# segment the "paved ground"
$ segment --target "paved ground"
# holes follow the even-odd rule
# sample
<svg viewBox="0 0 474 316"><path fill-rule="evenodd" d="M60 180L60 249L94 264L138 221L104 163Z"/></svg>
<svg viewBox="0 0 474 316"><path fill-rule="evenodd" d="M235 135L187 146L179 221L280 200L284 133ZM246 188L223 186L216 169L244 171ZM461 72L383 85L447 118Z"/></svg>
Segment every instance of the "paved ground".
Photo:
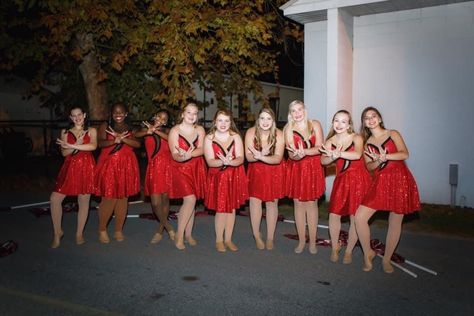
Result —
<svg viewBox="0 0 474 316"><path fill-rule="evenodd" d="M167 238L157 245L148 244L157 223L147 219L129 218L125 226L126 241L120 243L113 241L105 246L97 241L97 212L92 210L86 230L86 244L76 247L74 240L76 213L65 213L63 226L65 233L60 249L49 249L52 236L50 218L46 216L37 218L27 209L0 211L0 242L11 239L18 242L20 248L13 254L0 259L0 315L327 315L332 314L355 315L473 315L472 290L474 286L472 267L474 248L474 240L404 233L397 252L408 259L439 272L435 276L404 264L408 268L417 274L417 279L397 269L391 276L382 272L380 259L376 259L374 271L368 273L362 272L362 256L360 250L355 251L352 265L334 264L329 261L330 248L320 247L317 255L311 255L306 251L300 255L292 253L297 242L283 237L284 233L296 233L293 224L279 222L277 229L276 249L272 251L260 251L255 249L248 217L238 217L233 239L240 249L237 253L217 253L214 249L214 235L213 216L196 217L194 235L199 244L179 252ZM28 196L0 194L1 206L12 205L20 200L25 203L47 200L47 196ZM149 204L137 204L130 207L129 215L149 212ZM373 238L383 238L385 233L374 228ZM318 237L327 238L327 229L319 229Z"/></svg>

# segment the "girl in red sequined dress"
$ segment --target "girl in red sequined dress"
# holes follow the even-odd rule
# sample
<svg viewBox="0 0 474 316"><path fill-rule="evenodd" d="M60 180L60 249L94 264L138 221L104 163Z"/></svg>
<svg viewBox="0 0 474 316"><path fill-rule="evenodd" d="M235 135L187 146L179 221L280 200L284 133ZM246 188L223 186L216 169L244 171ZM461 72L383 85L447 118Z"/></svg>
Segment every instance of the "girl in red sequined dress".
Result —
<svg viewBox="0 0 474 316"><path fill-rule="evenodd" d="M276 128L275 115L271 109L265 107L260 110L255 126L250 128L246 133L245 138L245 153L248 164L247 174L249 182L250 210L250 214L253 234L255 239L257 248L262 249L266 248L269 250L273 249L274 245L273 241L278 217L278 199L285 197L285 162L283 158L285 145L282 131ZM260 227L262 215L262 202L265 202L266 214L267 238L265 243L261 240Z"/></svg>
<svg viewBox="0 0 474 316"><path fill-rule="evenodd" d="M235 211L248 200L248 183L243 164L244 158L243 142L233 120L231 111L225 110L218 110L215 115L211 129L205 139L204 146L204 152L207 163L209 167L207 178L207 190L205 200L206 207L216 211L215 219L216 247L217 251L222 252L226 252L226 247L232 251L238 251L237 247L232 241L232 235L235 222Z"/></svg>
<svg viewBox="0 0 474 316"><path fill-rule="evenodd" d="M341 247L339 243L339 238L341 226L341 216L350 216L350 225L347 244L343 259L343 264L348 264L352 262L352 251L358 240L354 222L354 216L357 209L361 203L371 183L371 178L362 157L364 149L364 142L362 137L354 133L352 120L350 113L344 110L339 110L334 116L332 122L332 128L325 143L320 150L323 154L321 161L322 165L336 164L336 176L334 181L330 198L329 209L329 229L331 240L332 250L330 258L331 262L337 262Z"/></svg>
<svg viewBox="0 0 474 316"><path fill-rule="evenodd" d="M98 136L98 144L102 149L98 159L96 177L96 195L102 197L99 207L99 240L103 243L109 243L109 237L107 233L107 225L113 213L115 216L115 223L114 238L118 241L124 241L124 236L122 230L126 217L128 205L128 197L135 195L140 192L139 168L134 149L140 147L140 142L134 137L131 126L126 120L128 113L124 104L118 103L112 107L111 118L109 123L105 122L100 126Z"/></svg>
<svg viewBox="0 0 474 316"><path fill-rule="evenodd" d="M189 245L193 246L197 244L196 240L192 237L196 200L204 198L204 194L206 177L206 168L203 156L203 145L205 134L204 128L197 124L199 110L196 104L192 103L188 103L183 109L178 124L173 127L169 133L168 142L172 157L171 166L171 175L172 183L170 191L170 198L176 199L182 198L183 202L178 215L178 226L175 239L175 246L180 250L185 250L184 237Z"/></svg>
<svg viewBox="0 0 474 316"><path fill-rule="evenodd" d="M362 126L361 133L366 141L365 158L368 170L374 171L374 179L366 195L356 213L355 219L358 236L364 252L364 271L370 271L372 267L372 261L376 253L370 248L370 230L368 221L377 210L389 211L389 225L386 240L385 252L382 263L385 273L392 273L391 257L395 250L400 238L403 216L416 211L420 209L419 195L416 183L404 161L408 158L409 154L402 137L396 130L388 130L384 127L381 114L376 108L368 107L362 112L361 119Z"/></svg>
<svg viewBox="0 0 474 316"><path fill-rule="evenodd" d="M56 186L50 197L50 206L54 232L54 238L51 247L56 248L60 246L60 241L63 235L61 226L62 218L62 202L66 196L78 196L78 213L76 237L76 244L80 245L84 243L83 232L85 224L87 220L89 209L90 196L94 191L94 174L95 162L92 153L97 147L97 132L95 128L89 127L85 127L86 114L81 107L73 107L70 112L70 118L74 126L67 130L62 130L60 139L56 141L61 147L61 152L65 159L56 181Z"/></svg>
<svg viewBox="0 0 474 316"><path fill-rule="evenodd" d="M286 195L294 200L295 219L299 240L299 244L295 249L295 253L301 253L304 249L306 241L306 223L308 224L309 238L309 250L311 254L317 254L316 239L318 220L318 207L317 200L325 193L325 182L324 171L320 162L320 154L319 150L323 141L323 134L321 126L317 120L308 120L304 102L297 100L290 103L289 108L288 122L284 129L285 142L289 158L287 162L286 185Z"/></svg>
<svg viewBox="0 0 474 316"><path fill-rule="evenodd" d="M156 232L150 242L157 243L162 239L164 229L168 232L170 239L174 241L175 233L173 228L168 221L169 210L170 206L169 201L168 194L171 184L171 175L170 171L171 157L168 142L168 136L169 130L167 127L169 116L168 111L161 109L156 112L152 120L153 123L143 122L144 127L139 131L135 133L135 138L144 137L144 142L148 160L144 184L145 188L145 195L150 197L152 210L157 217L160 223Z"/></svg>

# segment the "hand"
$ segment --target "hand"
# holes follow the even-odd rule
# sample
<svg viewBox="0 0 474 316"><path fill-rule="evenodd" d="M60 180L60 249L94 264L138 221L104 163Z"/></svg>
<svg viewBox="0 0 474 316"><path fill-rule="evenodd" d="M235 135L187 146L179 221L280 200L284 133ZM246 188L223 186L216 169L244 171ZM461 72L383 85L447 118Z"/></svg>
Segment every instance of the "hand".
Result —
<svg viewBox="0 0 474 316"><path fill-rule="evenodd" d="M269 146L263 147L261 151L261 155L263 156L267 156L271 153L270 152L271 145Z"/></svg>
<svg viewBox="0 0 474 316"><path fill-rule="evenodd" d="M342 144L338 144L336 147L336 149L331 152L331 158L334 160L336 160L341 157Z"/></svg>
<svg viewBox="0 0 474 316"><path fill-rule="evenodd" d="M328 157L332 157L332 150L331 150L327 148L323 145L319 148L319 150L323 155Z"/></svg>
<svg viewBox="0 0 474 316"><path fill-rule="evenodd" d="M252 154L254 158L255 159L257 160L261 160L262 156L263 156L262 152L258 151L254 148L252 147L248 147L248 149Z"/></svg>
<svg viewBox="0 0 474 316"><path fill-rule="evenodd" d="M383 163L387 161L387 156L386 158L387 152L384 148L380 147L379 148L379 154L380 152L378 160L381 163Z"/></svg>
<svg viewBox="0 0 474 316"><path fill-rule="evenodd" d="M71 148L69 142L68 144L65 140L64 142L63 140L58 138L57 140L56 138L56 144L57 144L61 146L61 148L65 149L69 149Z"/></svg>
<svg viewBox="0 0 474 316"><path fill-rule="evenodd" d="M156 131L156 127L151 124L150 123L146 121L142 121L142 123L147 129L146 133L149 135L151 135Z"/></svg>
<svg viewBox="0 0 474 316"><path fill-rule="evenodd" d="M300 140L300 142L298 142L297 151L297 156L301 157L299 158L304 158L306 155L304 147L303 148L303 144Z"/></svg>
<svg viewBox="0 0 474 316"><path fill-rule="evenodd" d="M370 146L363 152L373 160L371 161L378 161L379 157L379 155L375 150L375 149Z"/></svg>
<svg viewBox="0 0 474 316"><path fill-rule="evenodd" d="M82 131L78 138L77 138L75 143L76 145L80 145L83 144L84 140L84 135L85 137L86 133L85 131Z"/></svg>

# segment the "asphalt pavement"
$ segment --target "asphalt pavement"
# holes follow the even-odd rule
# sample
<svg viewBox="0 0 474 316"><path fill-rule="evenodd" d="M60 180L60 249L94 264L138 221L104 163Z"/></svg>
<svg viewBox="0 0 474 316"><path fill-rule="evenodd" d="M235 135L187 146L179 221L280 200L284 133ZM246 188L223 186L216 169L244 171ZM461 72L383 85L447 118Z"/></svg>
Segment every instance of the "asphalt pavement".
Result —
<svg viewBox="0 0 474 316"><path fill-rule="evenodd" d="M330 248L319 246L317 255L311 255L306 248L304 253L298 255L292 252L298 241L286 238L283 234L297 234L293 223L278 222L274 251L258 250L255 246L248 217L238 216L233 239L239 248L238 252L218 253L214 247L214 217L207 215L196 217L194 231L198 245L179 252L166 235L159 244L149 244L157 225L157 221L136 217L128 218L124 227L125 241L102 245L97 238L97 211L91 210L85 233L86 244L77 246L75 242L76 212L65 213L63 219L64 236L59 249L51 249L52 229L50 216L35 217L30 208L0 211L0 241L13 240L18 243L18 251L0 259L0 315L339 315L474 315L472 266L474 250L474 240L434 235L403 232L397 252L408 260L437 272L436 276L405 263L401 265L416 274L416 278L397 268L393 274L385 274L382 270L380 257L375 259L373 272L362 272L362 254L360 248L355 249L352 265L329 262ZM33 196L1 194L1 206L24 204L47 200L47 196ZM130 204L129 216L150 212L149 203ZM373 226L372 237L384 240L385 232ZM318 238L328 238L328 229L318 228ZM108 227L112 237L113 220ZM262 233L266 232L263 220Z"/></svg>

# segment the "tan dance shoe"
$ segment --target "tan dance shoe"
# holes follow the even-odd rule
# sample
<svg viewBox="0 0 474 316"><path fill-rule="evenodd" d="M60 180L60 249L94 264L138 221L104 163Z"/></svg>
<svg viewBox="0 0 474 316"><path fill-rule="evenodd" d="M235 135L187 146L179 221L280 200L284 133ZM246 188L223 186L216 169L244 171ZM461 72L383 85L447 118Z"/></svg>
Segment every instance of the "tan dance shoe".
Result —
<svg viewBox="0 0 474 316"><path fill-rule="evenodd" d="M373 266L372 262L375 257L375 252L371 250L367 255L364 255L364 262L363 271L368 272L372 270Z"/></svg>
<svg viewBox="0 0 474 316"><path fill-rule="evenodd" d="M315 242L314 244L310 244L309 246L309 250L310 254L317 254L318 251Z"/></svg>
<svg viewBox="0 0 474 316"><path fill-rule="evenodd" d="M394 269L390 261L383 261L382 263L383 271L386 273L390 274L394 272Z"/></svg>
<svg viewBox="0 0 474 316"><path fill-rule="evenodd" d="M109 237L107 233L107 231L100 231L99 234L99 240L101 243L108 244L110 241Z"/></svg>
<svg viewBox="0 0 474 316"><path fill-rule="evenodd" d="M52 241L51 248L53 248L54 249L59 247L60 245L60 241L64 234L62 230L57 234L54 234L53 243Z"/></svg>
<svg viewBox="0 0 474 316"><path fill-rule="evenodd" d="M197 245L197 241L191 236L187 236L189 237L186 237L186 240L190 246L195 246Z"/></svg>
<svg viewBox="0 0 474 316"><path fill-rule="evenodd" d="M263 241L260 236L256 237L255 236L255 241L257 249L261 250L265 249L265 245Z"/></svg>
<svg viewBox="0 0 474 316"><path fill-rule="evenodd" d="M186 248L184 244L183 238L176 237L178 238L175 239L175 245L178 250L184 250Z"/></svg>
<svg viewBox="0 0 474 316"><path fill-rule="evenodd" d="M76 243L77 245L81 245L85 243L85 240L82 234L80 235L76 235Z"/></svg>
<svg viewBox="0 0 474 316"><path fill-rule="evenodd" d="M175 231L171 230L172 231L168 231L169 237L170 240L174 241L175 239Z"/></svg>
<svg viewBox="0 0 474 316"><path fill-rule="evenodd" d="M352 263L352 254L350 253L345 252L344 254L342 263L344 264L348 264Z"/></svg>
<svg viewBox="0 0 474 316"><path fill-rule="evenodd" d="M223 241L219 241L221 242L216 242L216 250L219 252L226 252L226 249Z"/></svg>
<svg viewBox="0 0 474 316"><path fill-rule="evenodd" d="M230 251L234 252L238 251L238 247L231 241L227 241L226 240L225 245Z"/></svg>
<svg viewBox="0 0 474 316"><path fill-rule="evenodd" d="M155 233L152 238L150 242L151 244L155 244L161 241L163 236L163 235L159 233Z"/></svg>
<svg viewBox="0 0 474 316"><path fill-rule="evenodd" d="M114 239L119 242L120 242L124 241L125 237L122 232L123 231L117 231L115 232L114 233Z"/></svg>
<svg viewBox="0 0 474 316"><path fill-rule="evenodd" d="M273 240L269 239L267 239L266 242L266 249L269 250L273 250L274 248L274 244Z"/></svg>

